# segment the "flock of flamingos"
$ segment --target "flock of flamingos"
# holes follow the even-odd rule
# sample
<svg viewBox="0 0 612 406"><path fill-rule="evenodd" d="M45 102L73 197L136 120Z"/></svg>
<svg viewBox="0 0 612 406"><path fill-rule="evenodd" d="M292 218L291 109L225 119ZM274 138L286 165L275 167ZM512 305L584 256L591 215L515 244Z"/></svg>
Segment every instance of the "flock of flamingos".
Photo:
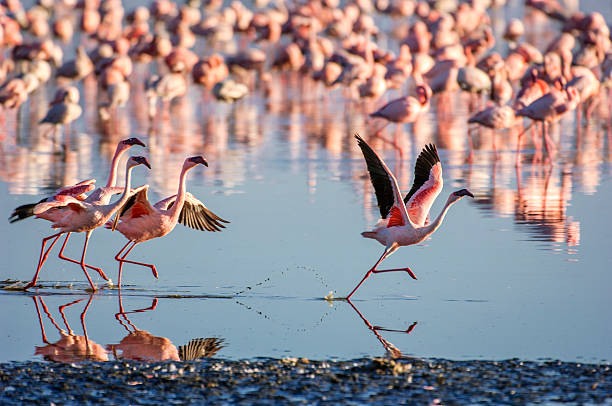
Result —
<svg viewBox="0 0 612 406"><path fill-rule="evenodd" d="M429 210L443 187L442 166L435 144L423 145L415 163L413 187L403 196L394 174L371 146L373 140L392 146L402 159L405 152L401 127L406 123L416 123L430 108L431 100L457 94L469 94L467 122L493 130L493 153L498 158L498 138L516 140L516 166L520 165L525 134L531 132L535 164L546 166L553 164L559 147L550 132L559 121L573 115L579 137L583 124L607 122L610 135L612 94L603 90L612 88L612 50L609 26L602 14L574 12L556 0L525 0L525 12L535 27L526 27L522 20L510 19L499 39L495 37L489 13L494 7L503 7L503 1L432 2L409 0L357 0L341 4L336 0L308 0L292 2L257 0L249 6L237 0L228 5L217 0L187 1L181 5L171 1L159 0L125 11L120 1L72 0L41 0L26 10L18 0L0 2L0 42L2 46L0 69L0 103L3 107L3 139L8 134L6 117L14 111L18 133L21 107L38 92L55 87L56 93L38 124L50 127L47 135L56 145L58 155L70 153L70 124L82 115L79 86L93 80L98 87L97 114L101 122L114 123L138 90L146 95L146 109L151 122L168 119L172 103L184 97L192 85L204 87L203 99L237 103L251 92L271 97L284 82L274 79L283 74L323 90L323 98L340 89L348 100L347 109L363 110L366 130L355 134L374 188L381 217L373 229L361 234L385 246L382 255L345 299L349 299L371 274L400 271L417 278L410 268L377 269L381 262L400 247L422 242L439 227L451 205L472 192L464 188L451 193L440 214L430 221ZM156 278L156 265L126 259L137 244L169 234L178 223L198 230L221 231L228 223L186 190L187 172L198 165L209 166L202 155L184 159L177 192L153 205L147 197L148 185L132 188L131 173L136 166L152 167L145 156L132 156L127 160L124 187L117 182L118 167L123 155L133 146L146 147L142 140L134 137L118 141L106 184L96 189L94 178L65 186L38 202L17 207L9 219L12 223L32 216L50 221L57 232L43 239L34 277L23 289L36 287L38 276L54 245L64 236L58 257L80 265L93 291L97 290L87 270L96 271L105 281L111 281L101 269L86 263L85 257L91 232L103 226L124 235L128 241L115 257L119 263L118 286L124 262L150 268ZM558 31L549 43L537 46L524 39L529 31L552 21ZM63 253L72 232L85 232L85 241L80 260L68 258ZM437 104L437 120L444 122L453 112L453 102ZM467 133L468 162L473 162L473 130ZM390 123L397 124L393 136L387 136L384 129ZM386 101L390 94L411 94ZM74 59L64 58L64 53L74 54ZM392 41L378 41L390 34Z"/></svg>

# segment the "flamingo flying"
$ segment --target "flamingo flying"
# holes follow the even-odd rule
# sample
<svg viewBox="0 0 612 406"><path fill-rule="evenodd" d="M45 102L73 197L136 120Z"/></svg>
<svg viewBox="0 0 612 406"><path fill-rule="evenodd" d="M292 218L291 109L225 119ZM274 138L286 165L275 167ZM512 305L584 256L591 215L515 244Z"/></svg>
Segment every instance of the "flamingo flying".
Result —
<svg viewBox="0 0 612 406"><path fill-rule="evenodd" d="M65 199L39 203L34 209L34 215L46 214L48 210L56 208L61 209L60 215L53 219L52 228L60 229L61 231L43 240L43 248L37 269L31 282L25 286L24 290L35 285L40 271L53 245L43 255L44 245L47 239L56 238L65 233L78 232L86 232L85 242L81 259L79 263L91 287L95 292L96 288L87 272L86 266L99 272L102 277L108 280L99 268L93 267L85 264L85 256L90 236L93 230L106 223L113 215L121 207L127 202L132 193L136 193L140 188L134 191L131 190L131 172L134 167L143 164L150 169L150 165L146 157L136 156L130 158L126 164L125 188L120 199L112 204L103 204L84 201L66 195Z"/></svg>
<svg viewBox="0 0 612 406"><path fill-rule="evenodd" d="M466 196L475 197L468 189L462 189L451 193L444 207L438 217L431 224L427 220L429 211L435 199L442 189L443 184L442 173L442 168L435 145L431 144L426 146L418 156L415 166L415 178L412 188L403 200L395 177L384 162L378 155L359 135L355 135L364 156L377 199L381 217L374 230L363 232L362 237L375 239L385 246L383 254L346 298L348 300L368 277L373 273L401 271L407 272L413 279L417 279L415 275L410 268L378 270L377 266L400 247L416 244L424 240L440 226L449 208L457 201Z"/></svg>
<svg viewBox="0 0 612 406"><path fill-rule="evenodd" d="M188 171L199 164L209 166L202 156L195 156L185 159L179 179L179 187L176 195L171 196L158 202L152 206L147 197L148 185L143 186L138 192L129 199L117 214L114 222L107 224L107 228L116 229L130 241L116 254L115 258L119 263L118 286L121 287L121 275L124 262L149 267L157 279L158 275L155 265L126 260L127 256L137 244L151 239L164 236L172 231L178 222L197 230L218 231L225 227L222 223L229 223L212 212L200 201L186 191L186 176ZM128 249L129 244L133 245Z"/></svg>

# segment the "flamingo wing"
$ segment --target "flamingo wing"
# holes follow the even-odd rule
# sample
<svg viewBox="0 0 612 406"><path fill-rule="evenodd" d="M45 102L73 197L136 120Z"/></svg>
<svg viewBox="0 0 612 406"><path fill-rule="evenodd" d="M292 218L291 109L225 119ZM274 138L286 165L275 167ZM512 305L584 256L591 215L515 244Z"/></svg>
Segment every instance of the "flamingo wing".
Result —
<svg viewBox="0 0 612 406"><path fill-rule="evenodd" d="M384 162L379 156L359 135L355 135L356 138L364 156L371 181L374 187L377 198L378 204L382 218L389 220L387 227L409 225L414 226L407 213L406 208L402 200L398 184L395 177Z"/></svg>
<svg viewBox="0 0 612 406"><path fill-rule="evenodd" d="M150 203L147 196L149 185L144 185L131 191L132 195L122 207L118 211L112 226L113 232L119 220L136 218L151 214L156 210Z"/></svg>
<svg viewBox="0 0 612 406"><path fill-rule="evenodd" d="M62 195L53 200L48 201L46 199L35 205L33 209L33 214L38 215L48 210L55 208L66 208L76 212L84 210L86 207L80 200L75 197L71 196L64 196Z"/></svg>
<svg viewBox="0 0 612 406"><path fill-rule="evenodd" d="M195 360L214 356L218 351L224 347L223 342L225 340L214 337L207 338L196 338L192 340L187 344L178 347L179 358L183 361Z"/></svg>
<svg viewBox="0 0 612 406"><path fill-rule="evenodd" d="M430 208L443 187L442 168L436 147L433 143L425 146L419 155L416 161L414 173L414 181L411 189L404 199L410 219L416 224L424 227Z"/></svg>
<svg viewBox="0 0 612 406"><path fill-rule="evenodd" d="M179 215L179 222L184 225L191 228L202 231L221 231L221 229L226 227L221 223L229 223L229 221L223 219L218 216L209 209L200 201L187 191L184 204ZM157 203L154 207L169 209L173 206L176 200L176 195L174 195Z"/></svg>

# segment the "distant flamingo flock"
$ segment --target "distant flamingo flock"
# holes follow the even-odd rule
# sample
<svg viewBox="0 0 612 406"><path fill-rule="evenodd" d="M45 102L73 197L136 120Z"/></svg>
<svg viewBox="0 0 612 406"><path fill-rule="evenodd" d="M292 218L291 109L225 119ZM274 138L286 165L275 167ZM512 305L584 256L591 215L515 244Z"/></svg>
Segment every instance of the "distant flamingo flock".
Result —
<svg viewBox="0 0 612 406"><path fill-rule="evenodd" d="M524 135L531 129L535 165L552 166L560 149L552 129L562 120L573 119L579 135L581 127L607 120L608 144L612 138L612 41L608 22L601 13L575 11L561 0L525 0L525 20L510 19L502 32L491 23L490 10L504 5L505 0L477 0L441 2L409 0L351 0L342 4L336 0L230 2L229 6L219 0L190 0L180 4L167 0L155 0L127 11L119 0L41 0L27 10L19 0L0 1L0 141L9 135L7 121L14 113L18 138L22 107L50 87L56 95L35 120L52 142L56 154L67 156L73 147L70 127L82 114L89 115L78 90L88 83L99 87L94 114L100 122L117 126L119 113L129 103L142 103L151 127L169 120L172 105L196 85L204 101L212 97L220 102L237 103L251 93L261 91L265 98L276 90L275 74L300 79L306 92L323 92L323 99L340 88L350 102L346 108L362 113L364 125L351 148L361 149L382 216L371 231L362 232L363 237L376 240L385 247L383 253L346 298L350 298L371 274L398 271L417 279L411 268L377 269L380 264L400 247L420 243L437 230L451 206L465 196L475 197L467 188L451 192L439 216L430 221L429 210L443 187L441 155L444 144L419 144L411 190L403 197L395 176L369 142L379 138L393 146L402 162L405 156L403 126L411 122L413 135L418 132L418 123L424 115L435 114L441 128L452 112L456 95L470 101L464 124L473 125L461 139L469 153L466 164L474 163L474 132L481 126L493 132L493 159L498 160L504 145L510 145L516 167L521 166ZM128 241L115 256L120 287L124 263L147 267L158 277L156 265L126 259L137 244L169 234L178 223L200 231L221 231L228 223L186 190L187 173L197 165L208 166L208 162L199 152L184 160L176 193L152 205L148 198L149 185L132 188L130 175L136 166L152 167L143 153L126 159L124 187L116 183L122 156L133 146L147 147L139 138L131 137L118 142L105 186L95 188L94 178L64 186L43 200L17 207L8 220L12 223L33 216L50 221L55 233L43 239L34 275L24 289L35 287L40 273L55 244L65 235L58 258L80 265L92 291L97 289L87 270L93 270L110 283L102 268L85 262L91 233L102 226L125 236ZM65 257L64 251L71 233L86 233L80 260ZM552 23L559 31L529 37L527 24L542 25ZM396 125L392 139L387 138L384 130L390 122ZM390 41L379 41L383 32L390 35ZM136 101L136 91L146 98Z"/></svg>

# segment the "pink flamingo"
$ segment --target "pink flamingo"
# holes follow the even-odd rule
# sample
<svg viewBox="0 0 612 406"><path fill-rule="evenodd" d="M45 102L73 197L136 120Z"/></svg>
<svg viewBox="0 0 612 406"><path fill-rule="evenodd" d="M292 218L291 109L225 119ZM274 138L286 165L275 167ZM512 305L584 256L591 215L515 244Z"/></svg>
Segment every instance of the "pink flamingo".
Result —
<svg viewBox="0 0 612 406"><path fill-rule="evenodd" d="M100 204L105 205L109 203L112 196L123 192L124 187L116 187L116 178L119 161L125 152L134 145L146 146L143 142L134 137L119 142L111 162L111 167L106 186L95 189L88 197L86 193L94 189L95 179L90 179L83 181L71 186L67 186L59 189L52 195L41 200L37 203L21 205L15 209L9 218L10 223L25 219L34 215L34 209L39 203L59 201L65 201L72 198L94 204ZM55 223L65 215L65 209L60 207L54 207L37 215L37 218L41 218ZM41 253L39 259L39 263L45 260L48 254L61 235L56 235L42 239ZM78 261L64 256L63 252L67 243L70 233L67 234L59 254L59 258L74 263L79 263ZM47 240L56 238L51 244L43 258L43 253ZM86 266L99 272L104 279L109 280L101 269L86 265Z"/></svg>
<svg viewBox="0 0 612 406"><path fill-rule="evenodd" d="M209 166L202 156L196 156L185 159L179 179L179 187L176 195L171 196L158 202L152 206L147 197L148 185L143 186L119 211L113 223L106 224L106 228L116 229L130 241L116 254L115 258L119 263L118 286L121 287L121 275L124 262L149 267L157 279L158 275L155 265L132 261L125 259L137 244L151 239L165 236L172 231L178 222L197 230L220 231L224 227L221 223L230 223L216 215L211 211L200 201L186 191L186 176L188 171L199 164Z"/></svg>
<svg viewBox="0 0 612 406"><path fill-rule="evenodd" d="M442 211L436 219L430 224L427 220L430 208L443 187L442 168L436 148L433 144L426 146L418 156L415 166L415 178L412 188L403 200L395 177L384 162L378 155L360 136L355 135L366 161L371 180L375 190L381 217L374 230L361 233L363 237L375 239L385 246L385 250L377 262L370 269L359 283L347 297L347 301L372 273L379 273L399 271L406 272L414 279L418 279L410 268L378 270L377 266L400 247L416 244L424 240L440 226L450 206L465 196L475 197L468 189L462 189L451 193Z"/></svg>
<svg viewBox="0 0 612 406"><path fill-rule="evenodd" d="M516 117L527 117L535 121L541 121L543 128L543 135L547 151L550 157L554 144L548 134L548 127L550 123L558 121L564 114L575 109L580 101L580 97L578 91L573 86L569 86L563 91L553 89L527 106L520 109L516 112ZM520 152L521 137L533 123L521 133L518 138L518 149ZM517 164L519 159L517 154Z"/></svg>
<svg viewBox="0 0 612 406"><path fill-rule="evenodd" d="M125 187L121 199L111 204L102 204L84 201L68 196L61 201L42 202L35 206L34 215L46 214L49 209L60 209L59 215L53 219L52 228L60 229L61 231L43 240L43 247L37 269L31 282L24 287L25 290L35 285L40 271L53 245L43 255L44 245L47 239L56 238L65 233L78 232L86 232L85 242L80 262L81 267L93 291L97 290L85 268L88 267L98 271L104 279L109 280L100 269L85 264L85 256L90 236L93 230L104 224L112 217L115 212L127 202L131 195L131 172L134 167L142 164L151 169L148 161L145 157L138 156L129 158L126 164L126 172ZM65 247L68 236L64 243Z"/></svg>
<svg viewBox="0 0 612 406"><path fill-rule="evenodd" d="M398 124L406 123L411 122L415 122L420 115L428 110L432 93L430 87L426 84L419 84L416 89L417 97L408 96L395 99L386 104L375 112L370 114L370 117L377 118L382 118L387 121L382 127L374 133L379 134L386 126L392 122ZM398 134L401 126L397 125L393 144L397 145ZM400 148L400 154L402 153Z"/></svg>
<svg viewBox="0 0 612 406"><path fill-rule="evenodd" d="M510 106L499 106L495 105L484 109L471 116L468 120L468 124L475 123L494 130L501 130L513 127L517 122L514 109ZM468 158L468 162L471 162L473 158L473 149L471 136L468 132L468 140L470 148L470 154ZM495 139L495 131L493 133L493 146L496 160L497 158L497 151Z"/></svg>

